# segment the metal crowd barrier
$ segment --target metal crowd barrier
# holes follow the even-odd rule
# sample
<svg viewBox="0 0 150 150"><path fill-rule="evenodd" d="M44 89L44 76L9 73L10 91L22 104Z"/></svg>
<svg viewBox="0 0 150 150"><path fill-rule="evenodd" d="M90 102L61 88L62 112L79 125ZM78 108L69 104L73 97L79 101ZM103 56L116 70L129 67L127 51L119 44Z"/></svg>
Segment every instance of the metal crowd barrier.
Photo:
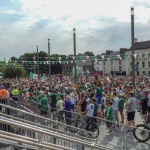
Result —
<svg viewBox="0 0 150 150"><path fill-rule="evenodd" d="M21 130L22 134L21 135L17 135L19 134L15 132L12 133L8 131L4 130L5 131L0 130L0 138L8 139L16 141L20 141L20 142L33 145L33 143L35 143L34 146L39 146L37 147L41 150L42 148L51 149L56 149L69 150L73 149L77 150L81 150L83 145L85 148L85 150L110 150L108 149L112 150L112 148L107 148L106 146L102 146L94 144L85 140L83 140L76 138L72 137L62 134L49 130L45 129L35 126L18 121L12 120L14 119L9 119L5 117L0 117L0 123L1 123L7 126L18 128ZM36 136L34 138L27 136L27 132L34 132ZM51 139L55 137L57 139L55 144L53 144Z"/></svg>
<svg viewBox="0 0 150 150"><path fill-rule="evenodd" d="M86 135L91 134L92 134L91 132L81 129L80 129L76 127L70 126L64 123L59 122L55 120L52 120L52 119L37 115L38 114L34 114L26 111L11 107L7 105L0 104L1 107L5 108L5 113L3 112L0 113L1 116L4 116L8 118L12 118L20 121L30 123L34 125L40 126L51 130L55 130L55 131L59 132L75 137L83 138L87 140L93 141L93 142L97 140L95 139L91 139L90 137L86 136L86 137L80 134L82 132L83 134L83 131ZM65 130L70 128L73 129L79 132L74 133L74 134L70 132L69 133L69 129L68 132Z"/></svg>
<svg viewBox="0 0 150 150"><path fill-rule="evenodd" d="M143 148L146 149L150 149L150 143L140 143L135 140L132 134L128 134L127 131L129 127L126 125L119 124L120 127L115 127L117 128L113 129L113 134L110 136L105 136L108 131L107 127L106 129L106 124L107 120L106 119L96 118L99 126L100 134L97 140L95 142L93 139L93 143L96 143L100 145L107 145L107 147L110 147L116 149L121 149L125 150L132 149L137 149L142 150ZM48 111L48 117L52 119L53 119L53 124L56 124L57 127L58 122L57 120L59 116L58 115L53 113L50 111ZM40 114L40 110L38 107L38 113L30 110L29 108L28 111L34 113L32 112L39 114L39 115L35 116L38 117L42 114ZM73 116L74 116L73 119L74 119L77 117L78 113L72 112ZM118 123L112 122L113 126L118 125ZM82 139L80 134L79 135L75 135L73 134L72 136L80 137ZM25 105L21 108L27 110L26 105ZM87 131L84 130L84 132L87 132L85 135L89 135ZM68 128L71 126L67 125L65 126ZM70 133L65 132L66 134L71 135ZM40 116L41 117L47 120L45 117L41 116ZM57 130L56 128L53 128L56 132ZM59 132L61 127L62 128L61 124L59 130L58 128ZM34 110L34 106L32 107L33 109L31 110ZM35 119L31 119L33 123L33 121ZM39 122L42 122L42 120L39 120ZM80 129L77 130L80 131L82 130ZM64 123L60 123L63 124L64 126ZM85 138L85 137L86 136L82 137ZM89 140L89 138L86 139ZM56 110L55 112L57 112ZM31 114L30 112L29 114ZM77 132L79 133L81 132ZM22 103L21 104L22 106ZM55 118L54 116L55 115Z"/></svg>

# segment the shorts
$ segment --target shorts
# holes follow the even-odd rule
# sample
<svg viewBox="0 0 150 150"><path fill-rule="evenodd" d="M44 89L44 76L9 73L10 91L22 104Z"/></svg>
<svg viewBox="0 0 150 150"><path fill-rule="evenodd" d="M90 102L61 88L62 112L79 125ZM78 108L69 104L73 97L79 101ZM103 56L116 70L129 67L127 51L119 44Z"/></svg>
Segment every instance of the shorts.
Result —
<svg viewBox="0 0 150 150"><path fill-rule="evenodd" d="M124 108L125 107L119 106L118 108L119 112L123 112Z"/></svg>
<svg viewBox="0 0 150 150"><path fill-rule="evenodd" d="M143 108L145 109L142 109L142 115L143 115L147 114L148 109L147 108Z"/></svg>
<svg viewBox="0 0 150 150"><path fill-rule="evenodd" d="M150 106L148 106L148 113L150 113Z"/></svg>
<svg viewBox="0 0 150 150"><path fill-rule="evenodd" d="M127 120L129 121L133 121L135 116L135 111L131 112L128 112L127 115Z"/></svg>
<svg viewBox="0 0 150 150"><path fill-rule="evenodd" d="M112 122L108 121L106 121L106 125L108 128L112 126Z"/></svg>
<svg viewBox="0 0 150 150"><path fill-rule="evenodd" d="M86 116L86 122L89 123L92 119L92 117Z"/></svg>
<svg viewBox="0 0 150 150"><path fill-rule="evenodd" d="M105 109L105 105L103 103L101 106L102 111L103 110Z"/></svg>
<svg viewBox="0 0 150 150"><path fill-rule="evenodd" d="M75 105L73 104L71 104L71 109L74 109L75 107Z"/></svg>
<svg viewBox="0 0 150 150"><path fill-rule="evenodd" d="M98 104L98 107L97 112L101 112L102 105L100 104Z"/></svg>
<svg viewBox="0 0 150 150"><path fill-rule="evenodd" d="M41 115L47 115L47 111L41 110Z"/></svg>

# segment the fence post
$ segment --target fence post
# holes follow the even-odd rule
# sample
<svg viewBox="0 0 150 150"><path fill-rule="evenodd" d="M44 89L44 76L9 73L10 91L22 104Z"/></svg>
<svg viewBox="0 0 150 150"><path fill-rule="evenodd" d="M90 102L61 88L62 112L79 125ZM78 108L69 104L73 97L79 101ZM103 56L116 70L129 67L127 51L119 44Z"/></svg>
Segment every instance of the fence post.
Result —
<svg viewBox="0 0 150 150"><path fill-rule="evenodd" d="M123 150L127 150L127 135L126 131L127 125L124 125L124 130L123 128L124 133L123 138L124 143L123 144Z"/></svg>
<svg viewBox="0 0 150 150"><path fill-rule="evenodd" d="M43 135L42 133L38 133L38 141L40 145L42 143ZM39 150L43 150L43 148L41 147L39 147Z"/></svg>

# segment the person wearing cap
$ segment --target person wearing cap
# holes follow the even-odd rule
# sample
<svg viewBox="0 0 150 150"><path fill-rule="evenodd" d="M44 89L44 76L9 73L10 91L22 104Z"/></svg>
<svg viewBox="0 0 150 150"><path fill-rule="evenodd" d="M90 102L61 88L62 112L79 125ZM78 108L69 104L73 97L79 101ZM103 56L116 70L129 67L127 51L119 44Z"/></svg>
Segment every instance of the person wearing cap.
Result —
<svg viewBox="0 0 150 150"><path fill-rule="evenodd" d="M135 120L134 122L135 118L136 106L137 101L135 97L134 99L134 93L133 92L129 92L128 94L127 109L127 116L128 124L129 126L133 126L134 128L135 124ZM130 128L127 132L132 132Z"/></svg>
<svg viewBox="0 0 150 150"><path fill-rule="evenodd" d="M85 127L86 127L88 122L93 118L94 112L94 106L95 108L94 104L93 104L91 99L89 98L86 99L87 105L86 109L83 113L82 111L82 114L86 114L86 116Z"/></svg>
<svg viewBox="0 0 150 150"><path fill-rule="evenodd" d="M121 120L120 124L121 123L124 124L124 107L126 99L125 100L125 96L126 98L125 93L124 93L120 94L119 98L120 97L118 105L118 109L120 114Z"/></svg>

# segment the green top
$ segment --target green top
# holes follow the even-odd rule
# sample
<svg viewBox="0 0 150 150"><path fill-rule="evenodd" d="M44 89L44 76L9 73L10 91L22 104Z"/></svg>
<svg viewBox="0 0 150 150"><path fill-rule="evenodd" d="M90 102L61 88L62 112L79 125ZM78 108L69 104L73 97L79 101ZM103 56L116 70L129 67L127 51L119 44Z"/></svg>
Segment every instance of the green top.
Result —
<svg viewBox="0 0 150 150"><path fill-rule="evenodd" d="M44 96L41 100L41 110L47 111L48 109L48 100L46 96Z"/></svg>
<svg viewBox="0 0 150 150"><path fill-rule="evenodd" d="M107 115L106 113L107 119L107 120L111 120L112 122L113 118L113 112L112 114L113 111L112 106L109 106L107 110Z"/></svg>
<svg viewBox="0 0 150 150"><path fill-rule="evenodd" d="M56 101L57 94L52 94L51 97L51 107L56 108L56 107L57 99Z"/></svg>
<svg viewBox="0 0 150 150"><path fill-rule="evenodd" d="M105 116L107 119L107 114L108 108L107 106L105 112Z"/></svg>
<svg viewBox="0 0 150 150"><path fill-rule="evenodd" d="M123 107L124 109L125 99L126 98L122 98L119 100L118 107Z"/></svg>
<svg viewBox="0 0 150 150"><path fill-rule="evenodd" d="M100 96L102 96L102 90L98 87L96 90L96 94Z"/></svg>
<svg viewBox="0 0 150 150"><path fill-rule="evenodd" d="M62 94L61 93L57 93L57 96L61 97L59 98L62 99Z"/></svg>

